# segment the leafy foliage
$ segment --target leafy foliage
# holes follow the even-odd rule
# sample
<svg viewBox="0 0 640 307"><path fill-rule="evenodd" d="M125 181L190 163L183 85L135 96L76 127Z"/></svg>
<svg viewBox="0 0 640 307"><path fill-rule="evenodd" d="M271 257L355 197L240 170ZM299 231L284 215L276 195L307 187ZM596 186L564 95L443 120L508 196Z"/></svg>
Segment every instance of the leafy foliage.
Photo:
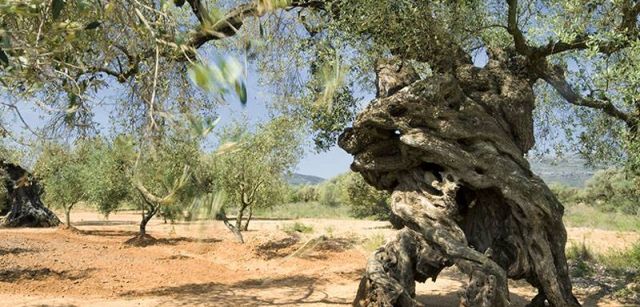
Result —
<svg viewBox="0 0 640 307"><path fill-rule="evenodd" d="M552 189L558 198L564 203L570 204L575 203L583 203L594 207L606 212L617 212L634 215L640 214L640 189L638 189L638 178L623 169L611 168L613 169L603 170L598 172L587 182L587 186L583 189L565 187L560 185L552 186Z"/></svg>
<svg viewBox="0 0 640 307"><path fill-rule="evenodd" d="M130 171L134 157L133 144L130 137L122 135L115 138L111 144L103 140L99 139L81 143L81 150L85 152L86 157L86 166L84 169L84 187L87 197L87 201L96 206L99 212L107 216L113 211L117 209L122 203L130 197L131 189L132 185L130 177Z"/></svg>
<svg viewBox="0 0 640 307"><path fill-rule="evenodd" d="M85 177L86 157L82 151L78 150L72 150L56 144L49 144L43 151L38 160L36 166L36 175L41 178L45 189L44 199L46 203L63 209L67 218L67 226L70 226L69 221L69 214L74 205L81 201L86 200L85 183Z"/></svg>
<svg viewBox="0 0 640 307"><path fill-rule="evenodd" d="M8 192L4 184L0 185L0 212L3 213L5 209L9 209L8 208L9 197ZM5 180L1 178L0 178L0 179Z"/></svg>
<svg viewBox="0 0 640 307"><path fill-rule="evenodd" d="M377 190L365 182L361 175L357 173L349 172L340 179L342 192L342 200L346 205L350 207L352 215L359 218L370 217L382 220L389 220L391 211L390 206L390 196L388 192Z"/></svg>
<svg viewBox="0 0 640 307"><path fill-rule="evenodd" d="M284 202L287 186L284 177L297 163L301 155L301 137L296 127L296 123L285 118L277 118L272 121L256 128L256 132L252 133L246 125L239 124L227 129L222 133L221 140L223 144L235 143L233 150L216 154L214 158L213 165L216 181L216 188L227 195L227 201L238 208L240 218L246 208L251 210L255 207L267 208Z"/></svg>
<svg viewBox="0 0 640 307"><path fill-rule="evenodd" d="M314 231L313 227L299 222L296 222L292 224L288 224L283 227L283 231L289 234L304 233L311 233Z"/></svg>

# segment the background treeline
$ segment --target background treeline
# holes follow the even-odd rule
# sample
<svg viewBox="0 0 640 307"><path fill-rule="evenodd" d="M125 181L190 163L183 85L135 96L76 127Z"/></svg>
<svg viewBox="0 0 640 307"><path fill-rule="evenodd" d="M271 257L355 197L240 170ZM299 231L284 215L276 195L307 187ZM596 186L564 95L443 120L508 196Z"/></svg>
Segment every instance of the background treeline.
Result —
<svg viewBox="0 0 640 307"><path fill-rule="evenodd" d="M352 172L348 172L316 185L298 185L289 187L288 202L295 203L307 203L316 202L325 207L335 207L344 206L348 208L348 214L353 217L358 218L371 218L381 220L388 220L391 212L390 207L390 193L383 191L379 191L367 184L360 174Z"/></svg>
<svg viewBox="0 0 640 307"><path fill-rule="evenodd" d="M630 175L622 169L616 168L611 168L606 170L601 170L595 173L593 177L587 181L585 187L581 188L571 187L559 184L552 184L551 188L563 204L570 206L576 204L582 204L599 210L605 212L612 212L631 215L636 215L640 214L640 180Z"/></svg>

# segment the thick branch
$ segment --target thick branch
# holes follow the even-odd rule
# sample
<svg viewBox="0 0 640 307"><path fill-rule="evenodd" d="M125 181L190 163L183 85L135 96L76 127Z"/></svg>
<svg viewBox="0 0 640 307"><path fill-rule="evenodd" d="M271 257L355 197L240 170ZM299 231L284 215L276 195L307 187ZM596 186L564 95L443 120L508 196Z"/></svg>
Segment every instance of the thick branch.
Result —
<svg viewBox="0 0 640 307"><path fill-rule="evenodd" d="M164 205L169 205L174 201L173 197L174 197L176 191L173 191L168 195L162 198L155 195L146 189L142 183L138 180L132 180L135 187L143 197L146 202L155 204Z"/></svg>
<svg viewBox="0 0 640 307"><path fill-rule="evenodd" d="M576 92L565 78L562 69L558 67L552 68L548 68L541 69L540 73L541 77L549 84L568 102L575 105L601 110L612 117L622 120L630 127L632 127L637 124L636 121L629 114L622 111L609 101L601 99L596 99L582 96Z"/></svg>
<svg viewBox="0 0 640 307"><path fill-rule="evenodd" d="M515 48L520 54L537 58L543 58L552 55L574 50L583 50L590 47L588 42L591 35L587 33L581 33L577 35L574 40L570 42L554 41L542 46L536 47L529 46L522 32L518 27L517 20L517 12L518 4L517 0L507 0L508 8L508 23L507 30L513 36ZM609 55L629 46L630 42L638 35L637 19L640 12L640 2L632 4L628 1L622 10L622 19L620 23L616 28L617 31L624 34L626 40L620 41L609 41L598 43L594 42L600 53Z"/></svg>
<svg viewBox="0 0 640 307"><path fill-rule="evenodd" d="M200 0L187 0L191 7L193 12L196 16L200 23L202 23L207 19L208 15L208 11L205 9Z"/></svg>
<svg viewBox="0 0 640 307"><path fill-rule="evenodd" d="M212 25L209 26L202 24L200 30L193 34L188 44L190 46L197 49L206 43L212 40L220 40L235 35L238 30L242 27L245 18L250 17L261 17L270 11L260 9L257 2L250 2L252 3L242 4L229 11L224 17ZM297 0L292 2L284 9L303 8L307 7L316 8L323 8L325 4L326 0ZM189 0L189 3L196 2L200 2L197 0ZM196 13L197 16L203 12ZM202 22L201 17L197 18Z"/></svg>
<svg viewBox="0 0 640 307"><path fill-rule="evenodd" d="M508 24L507 29L509 33L513 36L516 50L521 54L527 56L531 55L531 47L527 43L525 38L518 26L517 20L518 10L518 0L507 0L508 8Z"/></svg>

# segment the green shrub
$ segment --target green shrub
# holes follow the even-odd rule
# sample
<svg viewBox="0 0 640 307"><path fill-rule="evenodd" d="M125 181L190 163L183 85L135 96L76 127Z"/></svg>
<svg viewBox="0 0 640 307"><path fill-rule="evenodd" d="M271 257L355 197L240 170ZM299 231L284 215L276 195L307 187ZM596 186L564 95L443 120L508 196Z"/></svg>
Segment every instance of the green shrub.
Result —
<svg viewBox="0 0 640 307"><path fill-rule="evenodd" d="M621 169L608 169L596 173L587 183L584 200L588 204L609 212L620 212L626 214L636 215L640 213L640 189L638 189L638 178L634 178Z"/></svg>
<svg viewBox="0 0 640 307"><path fill-rule="evenodd" d="M563 219L566 225L570 227L583 227L621 231L637 231L640 227L640 216L624 214L616 212L604 212L601 208L597 208L583 203L579 204L569 204L567 205Z"/></svg>
<svg viewBox="0 0 640 307"><path fill-rule="evenodd" d="M351 218L349 208L343 205L333 206L325 206L316 201L312 202L303 202L289 203L269 208L257 208L254 212L256 217L280 219L316 218L323 218L340 219Z"/></svg>
<svg viewBox="0 0 640 307"><path fill-rule="evenodd" d="M623 273L627 271L633 271L640 272L640 242L637 242L630 248L626 250L613 252L599 257L599 261L609 270L617 272Z"/></svg>
<svg viewBox="0 0 640 307"><path fill-rule="evenodd" d="M0 184L0 213L3 213L4 210L7 209L8 205L8 193L4 184Z"/></svg>
<svg viewBox="0 0 640 307"><path fill-rule="evenodd" d="M562 203L566 206L571 206L577 204L582 203L595 208L602 212L611 213L620 213L630 215L640 215L640 180L630 175L621 169L613 168L597 172L587 183L586 187L582 189L564 186L559 184L551 184L550 188Z"/></svg>
<svg viewBox="0 0 640 307"><path fill-rule="evenodd" d="M585 194L585 190L573 187L569 187L558 183L553 183L548 186L562 204L570 204L582 202L586 198Z"/></svg>
<svg viewBox="0 0 640 307"><path fill-rule="evenodd" d="M367 238L363 243L363 247L366 251L371 252L372 252L383 246L386 242L385 237L382 233L377 233Z"/></svg>
<svg viewBox="0 0 640 307"><path fill-rule="evenodd" d="M333 207L340 205L339 192L337 184L333 182L326 182L319 187L319 201L321 205Z"/></svg>
<svg viewBox="0 0 640 307"><path fill-rule="evenodd" d="M389 220L391 215L390 202L390 194L385 191L380 191L368 184L360 174L351 172L342 179L342 194L343 201L351 210L352 215L357 218L367 218L372 217L379 220Z"/></svg>
<svg viewBox="0 0 640 307"><path fill-rule="evenodd" d="M300 233L312 233L313 231L313 227L304 224L299 222L294 222L296 223L286 225L283 227L283 231L289 234Z"/></svg>

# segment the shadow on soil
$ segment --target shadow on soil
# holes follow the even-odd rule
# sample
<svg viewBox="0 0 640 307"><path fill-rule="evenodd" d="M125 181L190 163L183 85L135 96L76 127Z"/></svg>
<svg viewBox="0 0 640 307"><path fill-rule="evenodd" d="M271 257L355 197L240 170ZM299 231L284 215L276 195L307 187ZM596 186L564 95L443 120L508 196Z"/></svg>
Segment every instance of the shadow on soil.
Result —
<svg viewBox="0 0 640 307"><path fill-rule="evenodd" d="M138 233L134 232L134 236L123 243L128 246L140 247L144 247L156 245L176 245L180 243L186 242L203 243L215 243L220 242L223 240L212 238L192 238L188 237L166 238L162 238L158 239L153 237L149 235L140 236Z"/></svg>
<svg viewBox="0 0 640 307"><path fill-rule="evenodd" d="M0 270L0 282L7 282L11 283L23 280L43 280L52 277L61 280L68 280L72 281L86 279L96 269L89 269L73 271L58 271L47 268L9 268Z"/></svg>
<svg viewBox="0 0 640 307"><path fill-rule="evenodd" d="M136 231L113 230L78 230L79 233L83 235L101 236L106 237L132 237L138 234L138 232Z"/></svg>
<svg viewBox="0 0 640 307"><path fill-rule="evenodd" d="M130 221L80 221L71 223L75 226L116 226L131 225L135 225L139 224L138 222Z"/></svg>
<svg viewBox="0 0 640 307"><path fill-rule="evenodd" d="M143 292L133 291L125 292L120 295L129 297L150 296L166 297L171 300L178 301L182 305L191 305L210 304L214 301L226 306L237 305L249 306L262 305L296 305L317 304L350 305L350 301L329 298L328 293L316 289L316 285L324 282L326 280L300 275L286 277L245 280L234 284L222 284L213 282L196 284L187 284L179 286L158 288ZM256 293L264 293L267 297L256 295Z"/></svg>
<svg viewBox="0 0 640 307"><path fill-rule="evenodd" d="M441 307L460 306L460 299L459 295L457 291L453 291L448 293L429 294L417 295L416 300L426 306L435 307ZM510 294L510 299L512 306L526 306L529 302L529 300L513 293Z"/></svg>
<svg viewBox="0 0 640 307"><path fill-rule="evenodd" d="M0 256L11 255L16 255L28 253L33 253L38 252L40 251L36 249L26 248L16 247L12 248L8 248L0 247Z"/></svg>

